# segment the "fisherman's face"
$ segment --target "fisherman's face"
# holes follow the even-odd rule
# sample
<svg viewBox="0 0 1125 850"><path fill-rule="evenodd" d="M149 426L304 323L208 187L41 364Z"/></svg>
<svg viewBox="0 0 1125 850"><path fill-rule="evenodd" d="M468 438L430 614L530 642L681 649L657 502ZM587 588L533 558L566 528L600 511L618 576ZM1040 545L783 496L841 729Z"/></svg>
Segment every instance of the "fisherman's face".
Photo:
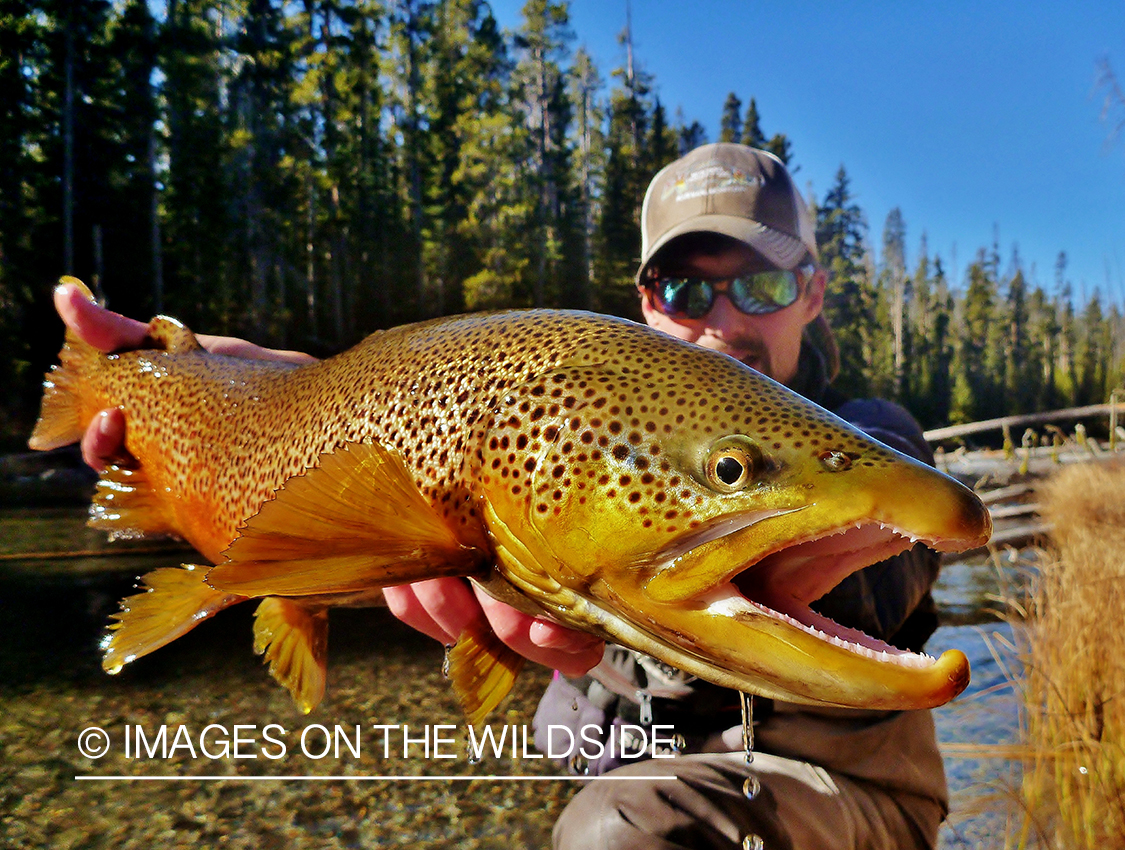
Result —
<svg viewBox="0 0 1125 850"><path fill-rule="evenodd" d="M656 277L700 278L715 283L717 291L711 309L699 319L667 314L658 309L651 285L641 285L642 312L648 324L675 337L730 355L774 379L787 385L796 377L803 329L819 315L823 306L825 275L819 268L809 277L799 274L800 294L792 304L769 313L749 314L740 311L723 291L735 277L774 268L749 247L735 242L716 253L687 253L661 258L660 265L652 267Z"/></svg>

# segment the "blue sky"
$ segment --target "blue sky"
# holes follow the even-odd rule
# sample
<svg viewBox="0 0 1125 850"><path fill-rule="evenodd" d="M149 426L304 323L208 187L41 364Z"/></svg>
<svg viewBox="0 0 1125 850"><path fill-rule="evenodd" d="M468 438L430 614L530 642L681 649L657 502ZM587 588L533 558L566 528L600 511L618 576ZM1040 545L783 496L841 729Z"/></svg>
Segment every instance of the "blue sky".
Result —
<svg viewBox="0 0 1125 850"><path fill-rule="evenodd" d="M1116 303L1125 303L1125 136L1111 144L1109 125L1100 119L1105 90L1096 87L1096 60L1107 57L1125 85L1125 3L826 3L731 0L632 0L634 51L640 65L655 76L656 90L672 117L681 108L686 122L700 121L715 141L723 101L732 90L746 103L756 98L766 136L782 131L791 137L797 181L821 198L843 163L857 200L868 216L870 241L879 246L887 211L899 206L907 226L908 263L915 264L923 231L931 251L960 276L981 247L991 247L998 228L1003 269L1015 245L1031 279L1054 291L1056 256L1065 250L1076 299L1084 300L1097 288ZM585 45L607 81L625 55L616 38L625 25L625 0L571 0L574 46ZM518 27L523 0L490 0L502 26Z"/></svg>

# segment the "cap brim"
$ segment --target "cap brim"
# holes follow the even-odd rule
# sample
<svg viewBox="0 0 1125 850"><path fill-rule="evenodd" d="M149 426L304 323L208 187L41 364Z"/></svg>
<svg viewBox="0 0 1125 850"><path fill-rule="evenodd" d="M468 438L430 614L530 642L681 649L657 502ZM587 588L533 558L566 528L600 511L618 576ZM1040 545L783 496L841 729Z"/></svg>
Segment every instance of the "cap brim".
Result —
<svg viewBox="0 0 1125 850"><path fill-rule="evenodd" d="M669 229L651 246L647 257L643 257L637 280L641 280L645 271L658 252L673 239L686 234L704 232L716 233L730 237L744 243L757 252L767 261L778 268L793 268L810 253L810 249L799 239L743 217L713 214L693 216L688 220Z"/></svg>

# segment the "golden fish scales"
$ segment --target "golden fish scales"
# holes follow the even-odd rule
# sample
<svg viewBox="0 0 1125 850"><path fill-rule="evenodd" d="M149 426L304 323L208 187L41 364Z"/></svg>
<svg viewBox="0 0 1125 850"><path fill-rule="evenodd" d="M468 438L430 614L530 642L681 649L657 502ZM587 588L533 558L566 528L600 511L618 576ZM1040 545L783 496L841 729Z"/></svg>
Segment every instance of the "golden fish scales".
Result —
<svg viewBox="0 0 1125 850"><path fill-rule="evenodd" d="M887 680L858 696L839 684L849 676L880 678L838 660L797 688L781 673L728 646L748 620L772 641L792 627L784 620L853 570L922 539L942 548L963 548L987 538L987 512L960 485L872 440L837 418L727 357L696 348L634 323L583 313L531 311L455 317L376 333L342 355L306 367L209 355L177 322L158 318L150 325L151 349L105 356L71 339L47 383L43 412L31 446L44 449L76 440L94 411L116 404L126 412L127 446L139 469L109 471L94 522L111 530L179 533L219 567L155 572L145 579L153 593L130 598L108 643L107 668L113 669L185 632L200 618L249 597L266 597L256 624L256 646L275 667L296 642L299 662L274 672L307 711L323 695L324 606L376 599L382 586L439 575L472 575L499 598L684 666L718 683L773 696L834 704L905 705L946 700L968 680L964 658L945 656L923 674L903 674L905 661L863 660L887 668ZM463 635L450 673L472 719L479 719L505 692L519 662L493 635ZM749 613L731 601L732 578L758 563L765 602ZM849 539L854 525L863 541L823 559L814 554L831 538ZM718 663L699 628L723 620ZM815 625L781 639L821 645ZM784 554L802 545L806 554L789 561Z"/></svg>

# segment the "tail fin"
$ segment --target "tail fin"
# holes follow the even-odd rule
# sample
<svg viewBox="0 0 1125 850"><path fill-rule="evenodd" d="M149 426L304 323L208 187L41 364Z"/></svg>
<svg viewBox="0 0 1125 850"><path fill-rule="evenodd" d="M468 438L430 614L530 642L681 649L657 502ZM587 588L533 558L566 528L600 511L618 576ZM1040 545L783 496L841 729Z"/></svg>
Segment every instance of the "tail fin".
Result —
<svg viewBox="0 0 1125 850"><path fill-rule="evenodd" d="M102 666L107 673L116 674L128 663L182 636L204 620L245 598L213 590L204 580L207 569L192 565L181 568L160 568L144 575L140 593L122 600L122 610L112 616L118 621L111 624L102 644L104 652Z"/></svg>
<svg viewBox="0 0 1125 850"><path fill-rule="evenodd" d="M90 418L83 413L81 395L85 374L101 355L98 350L81 340L68 329L63 347L59 354L60 363L45 376L40 416L29 442L30 449L49 450L76 442L81 438ZM62 277L59 282L75 284L93 301L93 295L82 282L72 277Z"/></svg>

